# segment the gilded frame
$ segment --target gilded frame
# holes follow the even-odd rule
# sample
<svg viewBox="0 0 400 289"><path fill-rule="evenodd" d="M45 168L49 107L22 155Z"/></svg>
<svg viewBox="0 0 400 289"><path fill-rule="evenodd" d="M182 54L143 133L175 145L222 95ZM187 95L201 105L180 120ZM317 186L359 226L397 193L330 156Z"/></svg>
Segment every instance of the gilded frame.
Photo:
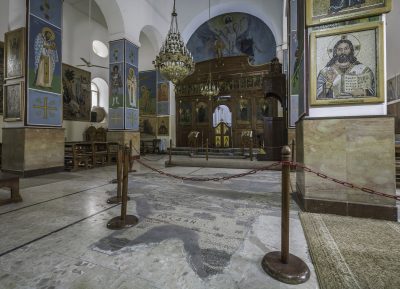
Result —
<svg viewBox="0 0 400 289"><path fill-rule="evenodd" d="M5 83L4 78L4 44L1 40L0 43L0 81L0 114L3 114L3 84Z"/></svg>
<svg viewBox="0 0 400 289"><path fill-rule="evenodd" d="M383 103L385 98L384 67L384 43L383 22L370 22L361 24L344 26L339 28L316 31L310 34L310 57L309 100L311 106L332 105L345 105L371 103ZM331 98L317 99L317 80L318 76L317 57L318 53L317 42L318 38L325 37L330 37L334 38L341 35L367 31L370 30L375 30L376 47L375 64L375 96L355 96L344 98Z"/></svg>
<svg viewBox="0 0 400 289"><path fill-rule="evenodd" d="M4 79L6 80L10 79L19 78L25 76L25 65L26 61L25 57L26 41L26 32L25 34L26 29L24 27L11 31L6 32L4 36ZM13 37L20 41L20 45L18 53L15 57L19 57L20 61L20 74L12 74L9 70L9 62L11 54L10 50L11 48L11 44L10 42Z"/></svg>
<svg viewBox="0 0 400 289"><path fill-rule="evenodd" d="M390 11L392 7L392 0L381 0L381 3L372 4L372 5L364 7L355 6L349 9L348 8L342 12L328 12L324 15L314 16L314 2L326 2L330 0L306 0L306 17L307 25L311 26L343 21L348 20L359 18L363 18L375 15L379 15Z"/></svg>
<svg viewBox="0 0 400 289"><path fill-rule="evenodd" d="M4 93L3 112L4 121L10 122L17 121L22 121L23 119L24 107L24 95L25 87L24 80L18 80L14 81L11 81L4 85L4 90L3 88ZM17 91L19 92L19 96L16 97L19 98L19 103L18 107L15 107L15 112L10 112L8 108L9 98L8 92L10 87L14 87L17 86Z"/></svg>

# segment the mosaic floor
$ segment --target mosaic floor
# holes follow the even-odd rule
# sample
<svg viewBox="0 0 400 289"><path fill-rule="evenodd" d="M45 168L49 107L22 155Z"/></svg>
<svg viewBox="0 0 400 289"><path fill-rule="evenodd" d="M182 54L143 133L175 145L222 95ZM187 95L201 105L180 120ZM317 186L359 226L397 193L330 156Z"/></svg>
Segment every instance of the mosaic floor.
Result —
<svg viewBox="0 0 400 289"><path fill-rule="evenodd" d="M143 289L212 288L225 289L244 288L248 289L281 288L318 288L295 203L291 203L291 252L306 261L312 271L310 280L304 284L295 286L283 284L265 274L260 265L262 257L268 252L280 249L280 171L262 172L236 179L216 182L203 182L183 181L162 176L135 163L136 173L129 174L129 193L128 214L139 216L139 224L133 228L117 231L107 230L106 223L120 213L120 206L106 204L106 200L115 193L116 185L108 182L115 177L115 166L70 173L62 173L21 180L21 194L25 202L0 206L0 288L134 288ZM247 171L234 169L165 167L162 160L147 163L170 173L185 176L210 177L231 175ZM0 198L5 198L7 193L0 190Z"/></svg>

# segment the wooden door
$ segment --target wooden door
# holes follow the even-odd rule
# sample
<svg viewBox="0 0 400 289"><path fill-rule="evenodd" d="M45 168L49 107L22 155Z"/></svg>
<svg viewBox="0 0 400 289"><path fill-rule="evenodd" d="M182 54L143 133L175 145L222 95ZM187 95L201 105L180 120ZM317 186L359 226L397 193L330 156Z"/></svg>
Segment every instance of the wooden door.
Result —
<svg viewBox="0 0 400 289"><path fill-rule="evenodd" d="M214 129L214 146L217 148L229 148L231 145L231 129L226 123L222 122L221 121Z"/></svg>

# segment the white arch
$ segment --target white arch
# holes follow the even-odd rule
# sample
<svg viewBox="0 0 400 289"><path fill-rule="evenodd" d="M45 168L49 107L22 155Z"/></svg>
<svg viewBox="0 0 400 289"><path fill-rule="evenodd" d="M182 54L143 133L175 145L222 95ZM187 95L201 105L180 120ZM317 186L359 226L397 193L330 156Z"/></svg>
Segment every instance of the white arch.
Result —
<svg viewBox="0 0 400 289"><path fill-rule="evenodd" d="M243 2L229 3L231 2L226 2L211 7L212 14L211 16L212 18L226 13L240 12L249 14L254 16L258 18L264 22L271 30L274 36L277 45L282 42L282 30L278 27L283 23L275 23L272 19L277 16L272 15L275 12L271 12L271 15L265 14L259 7ZM208 8L199 13L187 24L182 32L182 36L185 42L187 43L193 33L204 23L209 20L208 12ZM281 10L279 10L279 18L281 15Z"/></svg>
<svg viewBox="0 0 400 289"><path fill-rule="evenodd" d="M163 39L161 34L160 32L155 26L151 25L145 25L140 31L140 32L145 34L151 43L151 44L155 51L159 52L158 51L160 48L164 39Z"/></svg>
<svg viewBox="0 0 400 289"><path fill-rule="evenodd" d="M94 84L96 84L99 90L99 106L105 108L106 112L108 112L109 100L109 87L107 82L105 79L98 77L96 77L91 80ZM92 104L93 107L96 104Z"/></svg>
<svg viewBox="0 0 400 289"><path fill-rule="evenodd" d="M120 7L115 0L95 0L101 11L102 12L107 23L108 29L110 36L110 40L115 40L120 39L126 36L125 33L125 26Z"/></svg>

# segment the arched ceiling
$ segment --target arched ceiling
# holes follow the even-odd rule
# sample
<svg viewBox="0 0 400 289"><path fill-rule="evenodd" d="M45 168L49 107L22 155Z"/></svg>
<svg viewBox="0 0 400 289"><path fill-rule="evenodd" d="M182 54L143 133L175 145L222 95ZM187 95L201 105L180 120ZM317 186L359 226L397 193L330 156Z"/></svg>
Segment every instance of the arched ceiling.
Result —
<svg viewBox="0 0 400 289"><path fill-rule="evenodd" d="M165 0L161 1L157 0L95 0L105 16L110 32L112 39L116 39L119 34L140 46L139 37L144 27L149 26L154 28L163 40L169 29L173 4L173 0ZM272 31L278 44L282 43L282 22L283 0L211 0L211 12L212 16L233 12L244 12L256 16L266 23ZM192 33L203 23L208 20L208 1L190 0L176 0L176 7L178 15L178 22L179 28L185 41L189 39ZM162 41L157 40L159 46L161 46Z"/></svg>

